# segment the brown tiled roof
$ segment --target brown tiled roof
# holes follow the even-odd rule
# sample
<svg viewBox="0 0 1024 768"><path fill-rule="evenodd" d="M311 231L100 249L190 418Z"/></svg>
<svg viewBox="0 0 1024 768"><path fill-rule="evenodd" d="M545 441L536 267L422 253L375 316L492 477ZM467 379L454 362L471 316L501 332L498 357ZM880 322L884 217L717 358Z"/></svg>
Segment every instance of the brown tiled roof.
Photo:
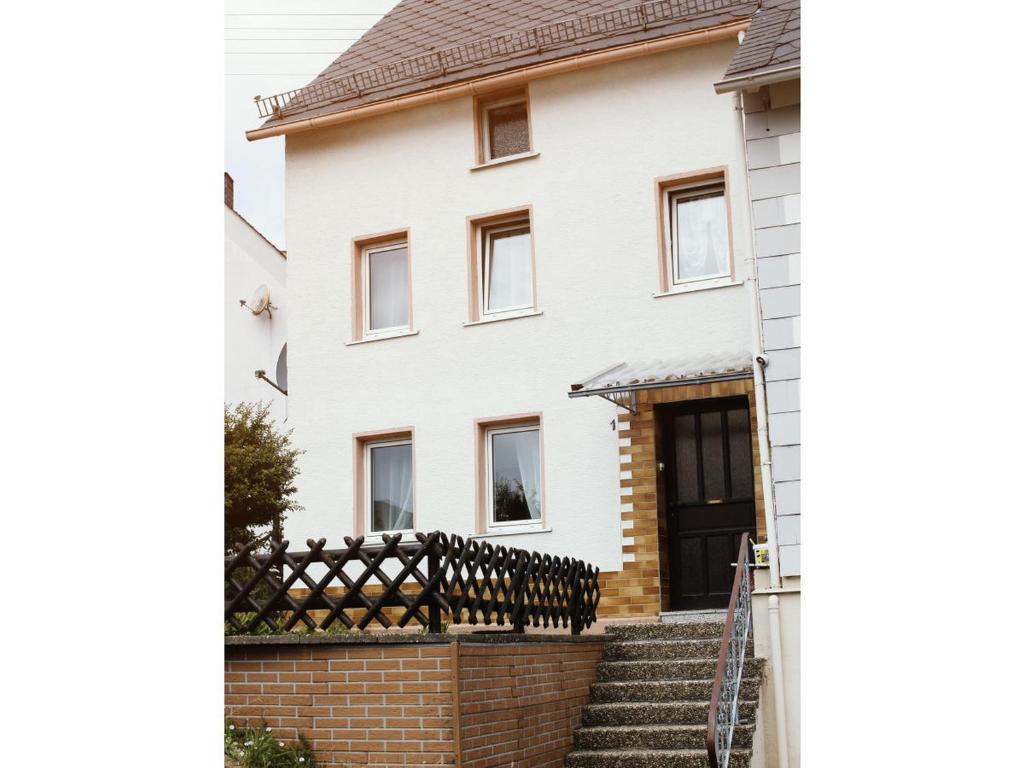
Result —
<svg viewBox="0 0 1024 768"><path fill-rule="evenodd" d="M641 3L637 0L402 0L307 86L292 94L282 113L265 121L264 128L334 113L467 80L612 47L720 25L750 18L757 8L757 0L659 0Z"/></svg>
<svg viewBox="0 0 1024 768"><path fill-rule="evenodd" d="M746 78L800 65L800 0L765 0L761 11L755 14L744 38L726 72L723 79Z"/></svg>

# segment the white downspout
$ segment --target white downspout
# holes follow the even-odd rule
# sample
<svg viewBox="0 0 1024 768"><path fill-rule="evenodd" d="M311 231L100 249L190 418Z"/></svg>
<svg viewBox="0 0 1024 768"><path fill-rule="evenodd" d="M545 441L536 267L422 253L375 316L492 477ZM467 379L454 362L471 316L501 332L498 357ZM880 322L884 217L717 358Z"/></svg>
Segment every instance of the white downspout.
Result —
<svg viewBox="0 0 1024 768"><path fill-rule="evenodd" d="M754 220L750 195L744 109L742 92L738 91L734 93L734 106L737 112L738 136L743 164L748 222L745 232L748 238L747 279L752 321L752 347L757 430L769 560L769 578L771 591L781 589L778 553L773 477L770 450L764 374L761 361L766 359L764 352L755 246L753 235ZM777 594L770 594L769 599L769 629L778 768L789 768L788 735L788 723L786 715L784 673L781 643L780 601Z"/></svg>
<svg viewBox="0 0 1024 768"><path fill-rule="evenodd" d="M789 764L787 720L786 716L785 687L782 660L780 608L780 602L778 594L770 594L768 603L771 651L773 675L772 681L774 706L778 764L779 768L788 768Z"/></svg>

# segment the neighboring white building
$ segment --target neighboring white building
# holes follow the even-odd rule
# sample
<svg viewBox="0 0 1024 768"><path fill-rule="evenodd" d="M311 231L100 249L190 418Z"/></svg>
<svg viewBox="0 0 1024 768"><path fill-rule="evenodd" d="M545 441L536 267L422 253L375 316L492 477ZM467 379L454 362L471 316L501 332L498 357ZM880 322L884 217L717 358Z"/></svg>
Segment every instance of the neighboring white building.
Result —
<svg viewBox="0 0 1024 768"><path fill-rule="evenodd" d="M264 237L233 208L233 179L225 172L225 280L224 284L225 374L224 401L229 404L260 401L271 403L271 414L278 426L282 426L287 418L286 396L265 380L256 377L256 371L260 370L283 390L287 390L287 327L286 256ZM268 296L270 305L255 316L248 306L258 310L261 296Z"/></svg>

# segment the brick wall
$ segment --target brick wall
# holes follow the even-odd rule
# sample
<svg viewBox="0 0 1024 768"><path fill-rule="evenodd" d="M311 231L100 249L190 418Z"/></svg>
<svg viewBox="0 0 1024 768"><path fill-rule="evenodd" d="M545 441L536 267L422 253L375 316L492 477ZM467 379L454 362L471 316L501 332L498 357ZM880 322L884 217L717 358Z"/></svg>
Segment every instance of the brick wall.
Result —
<svg viewBox="0 0 1024 768"><path fill-rule="evenodd" d="M700 399L746 395L749 402L753 456L756 515L758 540L763 542L765 535L764 513L753 384L752 379L738 380L644 390L637 391L637 414L619 414L622 522L624 566L621 571L600 573L601 599L598 609L599 619L655 617L663 610L669 610L667 531L664 514L659 505L654 407L658 404Z"/></svg>
<svg viewBox="0 0 1024 768"><path fill-rule="evenodd" d="M588 701L590 684L596 679L596 667L603 651L603 641L597 640L584 643L542 643L491 645L461 644L459 669L462 767L467 768L490 768L495 765L513 768L561 768L565 756L572 748L574 731L580 726L583 708Z"/></svg>
<svg viewBox="0 0 1024 768"><path fill-rule="evenodd" d="M266 721L283 740L295 740L300 732L310 740L320 763L330 766L375 766L456 765L468 768L535 768L559 766L572 745L572 733L578 726L603 645L601 639L545 638L529 642L486 642L446 636L375 642L360 638L301 637L297 639L274 637L252 644L253 638L227 638L225 652L225 715L237 721Z"/></svg>

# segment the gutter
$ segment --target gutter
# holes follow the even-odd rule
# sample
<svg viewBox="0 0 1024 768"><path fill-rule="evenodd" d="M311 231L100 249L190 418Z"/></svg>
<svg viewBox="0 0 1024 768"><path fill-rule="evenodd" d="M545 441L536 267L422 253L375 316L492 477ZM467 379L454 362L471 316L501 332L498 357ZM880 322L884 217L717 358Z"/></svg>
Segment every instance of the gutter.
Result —
<svg viewBox="0 0 1024 768"><path fill-rule="evenodd" d="M725 79L714 84L715 91L719 94L741 90L756 88L771 84L799 78L800 74L800 65L798 64L761 73Z"/></svg>
<svg viewBox="0 0 1024 768"><path fill-rule="evenodd" d="M523 85L533 80L606 64L688 47L735 39L738 33L745 31L750 25L750 19L701 30L682 33L639 43L634 43L527 67L510 72L481 77L419 93L402 96L330 114L255 129L246 132L246 138L250 141L333 126L416 107Z"/></svg>

